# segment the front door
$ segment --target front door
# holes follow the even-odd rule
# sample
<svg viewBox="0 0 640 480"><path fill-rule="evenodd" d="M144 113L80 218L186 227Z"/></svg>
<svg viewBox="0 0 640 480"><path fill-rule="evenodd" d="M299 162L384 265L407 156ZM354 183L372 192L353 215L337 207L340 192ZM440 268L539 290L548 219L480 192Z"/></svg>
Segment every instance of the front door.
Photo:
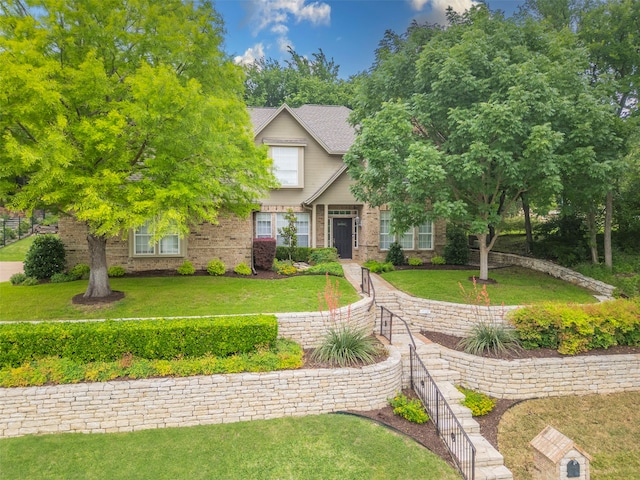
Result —
<svg viewBox="0 0 640 480"><path fill-rule="evenodd" d="M352 229L353 227L351 218L334 218L333 221L332 226L334 245L340 258L343 259L352 259Z"/></svg>

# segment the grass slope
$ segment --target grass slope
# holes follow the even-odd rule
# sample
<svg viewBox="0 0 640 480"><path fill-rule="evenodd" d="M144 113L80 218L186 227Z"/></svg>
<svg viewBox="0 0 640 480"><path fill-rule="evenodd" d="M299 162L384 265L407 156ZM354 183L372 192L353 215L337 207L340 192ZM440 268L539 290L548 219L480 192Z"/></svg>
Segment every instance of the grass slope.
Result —
<svg viewBox="0 0 640 480"><path fill-rule="evenodd" d="M27 252L36 237L32 235L3 247L0 250L0 261L24 261Z"/></svg>
<svg viewBox="0 0 640 480"><path fill-rule="evenodd" d="M591 464L591 478L602 480L640 480L640 410L637 406L640 401L640 391L605 395L597 395L551 398L531 400L518 404L506 412L499 425L498 439L500 452L504 455L507 467L511 469L517 480L531 480L533 476L533 452L528 443L534 438L549 424L571 439L593 457Z"/></svg>
<svg viewBox="0 0 640 480"><path fill-rule="evenodd" d="M408 438L400 436L370 421L343 415L313 416L184 428L174 428L114 434L72 434L32 436L0 440L0 469L3 479L126 479L151 480L174 479L332 479L410 479L415 478L438 480L460 479L459 475L439 457Z"/></svg>
<svg viewBox="0 0 640 480"><path fill-rule="evenodd" d="M9 282L0 283L0 321L110 318L189 316L231 314L292 312L319 311L318 294L324 292L326 281L325 276L300 276L276 280L263 280L221 277L196 276L185 277L121 278L111 279L112 289L126 292L125 299L106 306L82 306L72 304L71 300L74 295L84 293L88 281L81 281L53 284L43 284L31 287L13 286ZM332 283L338 282L342 305L353 303L361 298L345 278L331 277Z"/></svg>
<svg viewBox="0 0 640 480"><path fill-rule="evenodd" d="M542 273L517 267L508 267L489 271L489 278L498 282L486 286L492 305L519 305L551 301L570 303L592 303L596 301L589 291ZM383 278L399 289L416 297L456 303L467 303L460 287L460 283L468 294L473 291L473 284L468 278L479 275L478 270L399 270L383 274ZM483 286L478 285L478 290Z"/></svg>

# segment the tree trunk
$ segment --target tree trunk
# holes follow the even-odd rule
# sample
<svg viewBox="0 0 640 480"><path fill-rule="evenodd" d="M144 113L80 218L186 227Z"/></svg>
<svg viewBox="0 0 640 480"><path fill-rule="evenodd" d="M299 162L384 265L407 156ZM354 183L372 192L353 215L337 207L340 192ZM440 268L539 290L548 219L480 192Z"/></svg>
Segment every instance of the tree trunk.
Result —
<svg viewBox="0 0 640 480"><path fill-rule="evenodd" d="M598 248L597 243L597 235L596 216L595 207L590 207L587 216L587 220L589 235L589 247L591 252L592 264L599 264Z"/></svg>
<svg viewBox="0 0 640 480"><path fill-rule="evenodd" d="M613 190L608 190L606 198L605 220L604 229L604 248L605 264L607 268L612 268L612 240L611 236L612 232L613 200Z"/></svg>
<svg viewBox="0 0 640 480"><path fill-rule="evenodd" d="M479 280L488 280L488 256L490 248L487 245L487 234L479 234L477 235L479 242L480 266L480 273Z"/></svg>
<svg viewBox="0 0 640 480"><path fill-rule="evenodd" d="M89 234L87 238L89 248L90 260L90 273L88 286L83 298L99 298L109 296L112 292L109 281L106 257L106 245L107 241L106 237Z"/></svg>
<svg viewBox="0 0 640 480"><path fill-rule="evenodd" d="M525 231L526 235L525 248L525 254L529 255L532 251L533 245L533 240L531 220L530 213L530 206L527 194L523 192L521 196L525 222Z"/></svg>

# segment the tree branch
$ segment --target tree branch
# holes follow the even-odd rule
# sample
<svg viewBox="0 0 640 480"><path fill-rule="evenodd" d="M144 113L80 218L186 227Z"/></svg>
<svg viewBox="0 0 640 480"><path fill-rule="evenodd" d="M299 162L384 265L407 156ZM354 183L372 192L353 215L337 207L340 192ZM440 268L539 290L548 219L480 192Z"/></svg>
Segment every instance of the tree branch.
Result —
<svg viewBox="0 0 640 480"><path fill-rule="evenodd" d="M30 139L35 143L39 143L38 142L36 139L29 131L21 122L17 122L17 124L21 129L27 136Z"/></svg>

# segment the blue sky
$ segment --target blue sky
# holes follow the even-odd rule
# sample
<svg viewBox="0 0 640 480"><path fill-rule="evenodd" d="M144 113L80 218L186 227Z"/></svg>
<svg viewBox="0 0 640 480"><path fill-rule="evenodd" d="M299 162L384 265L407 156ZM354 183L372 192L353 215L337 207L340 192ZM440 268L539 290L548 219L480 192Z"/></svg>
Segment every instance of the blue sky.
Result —
<svg viewBox="0 0 640 480"><path fill-rule="evenodd" d="M297 53L309 57L320 48L340 66L340 76L346 78L370 67L374 59L374 53L387 28L402 34L414 19L420 22L443 23L445 10L449 4L457 11L462 12L476 2L472 0L214 0L215 9L222 15L225 25L225 51L239 62L249 62L262 56L281 60L289 57L286 53L288 44L292 46ZM491 10L502 10L508 16L515 12L525 0L486 0Z"/></svg>

